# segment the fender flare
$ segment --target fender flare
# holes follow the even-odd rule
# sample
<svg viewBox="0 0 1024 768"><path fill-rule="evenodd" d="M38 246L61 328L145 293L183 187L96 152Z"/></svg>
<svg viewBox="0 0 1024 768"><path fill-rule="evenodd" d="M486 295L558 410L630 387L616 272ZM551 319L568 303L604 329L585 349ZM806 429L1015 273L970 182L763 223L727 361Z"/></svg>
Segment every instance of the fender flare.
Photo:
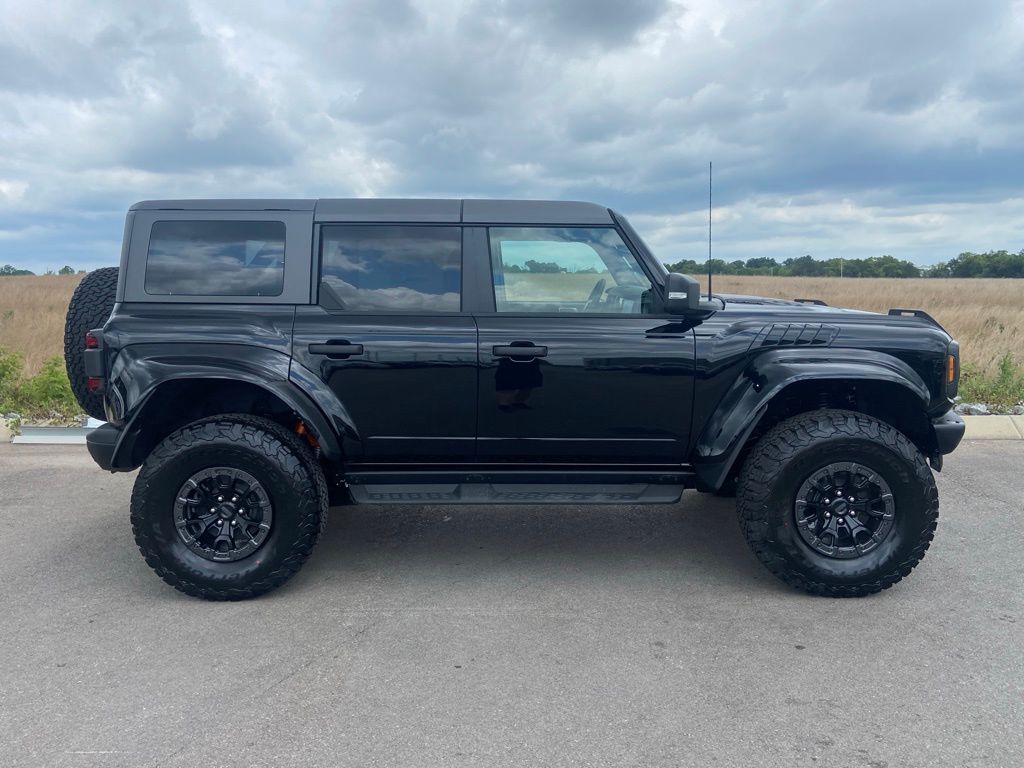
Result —
<svg viewBox="0 0 1024 768"><path fill-rule="evenodd" d="M693 449L693 465L697 474L699 487L715 491L722 487L742 449L775 398L793 383L808 381L878 381L899 386L921 403L922 411L927 411L931 396L928 386L917 372L906 363L891 355L867 350L845 349L840 359L832 347L830 356L824 356L817 350L772 350L753 357L721 400L706 424Z"/></svg>
<svg viewBox="0 0 1024 768"><path fill-rule="evenodd" d="M144 431L139 421L148 404L161 388L173 382L229 381L242 382L258 387L282 402L305 422L314 434L326 460L340 464L345 456L332 422L339 423L351 434L355 434L354 426L340 403L332 404L330 419L312 395L297 382L289 379L290 357L284 351L249 346L216 344L199 345L193 344L134 345L122 349L111 369L110 379L123 399L125 412L133 415L123 425L112 455L112 467L131 468L130 454L136 440Z"/></svg>

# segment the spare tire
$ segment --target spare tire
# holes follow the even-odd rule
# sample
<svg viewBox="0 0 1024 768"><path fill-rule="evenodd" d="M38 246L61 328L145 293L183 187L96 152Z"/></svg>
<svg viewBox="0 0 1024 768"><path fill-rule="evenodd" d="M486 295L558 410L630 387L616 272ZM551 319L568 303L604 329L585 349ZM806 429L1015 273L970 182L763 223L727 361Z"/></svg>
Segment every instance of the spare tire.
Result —
<svg viewBox="0 0 1024 768"><path fill-rule="evenodd" d="M116 266L94 270L86 275L75 289L67 311L64 338L64 352L66 368L71 388L79 404L88 415L98 419L105 419L102 395L88 390L84 363L85 335L90 330L102 327L108 319L114 307L119 270Z"/></svg>

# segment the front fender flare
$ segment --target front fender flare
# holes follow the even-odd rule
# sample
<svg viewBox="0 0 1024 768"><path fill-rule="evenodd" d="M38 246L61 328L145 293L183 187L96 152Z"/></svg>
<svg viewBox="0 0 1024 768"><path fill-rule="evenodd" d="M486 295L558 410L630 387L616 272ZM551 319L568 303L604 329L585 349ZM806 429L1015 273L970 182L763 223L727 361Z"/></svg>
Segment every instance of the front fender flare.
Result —
<svg viewBox="0 0 1024 768"><path fill-rule="evenodd" d="M833 348L826 357L820 350L773 350L753 357L717 406L695 445L693 456L699 487L709 490L719 490L725 482L747 440L763 417L773 399L789 386L801 381L849 381L866 380L886 382L903 388L921 402L922 409L926 411L931 396L927 385L916 371L904 362L888 354L864 350L845 349L840 351Z"/></svg>

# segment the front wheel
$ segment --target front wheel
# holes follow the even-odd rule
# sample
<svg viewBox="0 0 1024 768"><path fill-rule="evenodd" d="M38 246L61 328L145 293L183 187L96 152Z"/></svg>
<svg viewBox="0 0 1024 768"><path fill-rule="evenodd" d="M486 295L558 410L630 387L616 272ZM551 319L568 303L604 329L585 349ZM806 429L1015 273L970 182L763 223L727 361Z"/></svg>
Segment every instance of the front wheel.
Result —
<svg viewBox="0 0 1024 768"><path fill-rule="evenodd" d="M136 480L131 500L131 520L137 544L148 563L163 580L186 594L212 600L235 600L257 596L280 586L301 568L321 534L327 512L328 494L323 472L308 448L292 433L271 420L245 415L211 417L185 426L162 441L147 458Z"/></svg>
<svg viewBox="0 0 1024 768"><path fill-rule="evenodd" d="M743 534L756 556L772 573L790 585L814 594L838 597L861 596L884 590L909 574L924 556L937 527L938 497L932 474L922 454L904 435L891 426L863 414L838 410L821 410L795 416L775 426L760 439L747 458L738 480L737 509Z"/></svg>

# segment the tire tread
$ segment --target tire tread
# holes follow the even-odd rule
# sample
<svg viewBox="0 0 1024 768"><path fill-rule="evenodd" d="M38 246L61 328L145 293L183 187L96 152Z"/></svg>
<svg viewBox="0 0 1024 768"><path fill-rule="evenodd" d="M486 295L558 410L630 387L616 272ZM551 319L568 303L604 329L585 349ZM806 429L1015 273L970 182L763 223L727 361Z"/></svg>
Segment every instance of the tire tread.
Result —
<svg viewBox="0 0 1024 768"><path fill-rule="evenodd" d="M839 597L857 597L876 593L889 588L908 575L923 558L933 539L938 519L938 494L931 471L924 457L914 444L894 427L862 413L835 409L823 409L798 415L777 424L764 435L751 451L740 473L737 512L742 533L754 554L771 573L791 586L816 595ZM780 553L777 543L771 540L767 501L774 481L784 466L797 452L823 440L836 437L861 437L884 445L900 457L925 490L924 526L915 536L915 545L900 561L876 579L855 585L836 585L814 580L793 567Z"/></svg>
<svg viewBox="0 0 1024 768"><path fill-rule="evenodd" d="M279 587L298 572L310 555L325 529L328 504L328 490L324 474L311 450L296 435L277 423L266 418L244 414L225 414L206 418L189 424L168 436L154 449L142 467L133 489L131 503L131 522L136 543L147 563L164 581L185 594L209 600L242 600L258 596ZM165 561L151 540L143 520L146 513L146 499L150 480L169 461L191 448L220 439L246 444L271 458L297 487L305 487L298 504L299 534L290 546L290 552L273 571L265 577L242 588L210 588L180 577Z"/></svg>
<svg viewBox="0 0 1024 768"><path fill-rule="evenodd" d="M88 415L98 419L106 419L102 395L88 390L84 365L84 337L85 333L104 324L109 317L115 301L119 269L115 266L95 270L86 275L76 287L69 304L65 320L64 341L64 359L70 386L79 404Z"/></svg>

